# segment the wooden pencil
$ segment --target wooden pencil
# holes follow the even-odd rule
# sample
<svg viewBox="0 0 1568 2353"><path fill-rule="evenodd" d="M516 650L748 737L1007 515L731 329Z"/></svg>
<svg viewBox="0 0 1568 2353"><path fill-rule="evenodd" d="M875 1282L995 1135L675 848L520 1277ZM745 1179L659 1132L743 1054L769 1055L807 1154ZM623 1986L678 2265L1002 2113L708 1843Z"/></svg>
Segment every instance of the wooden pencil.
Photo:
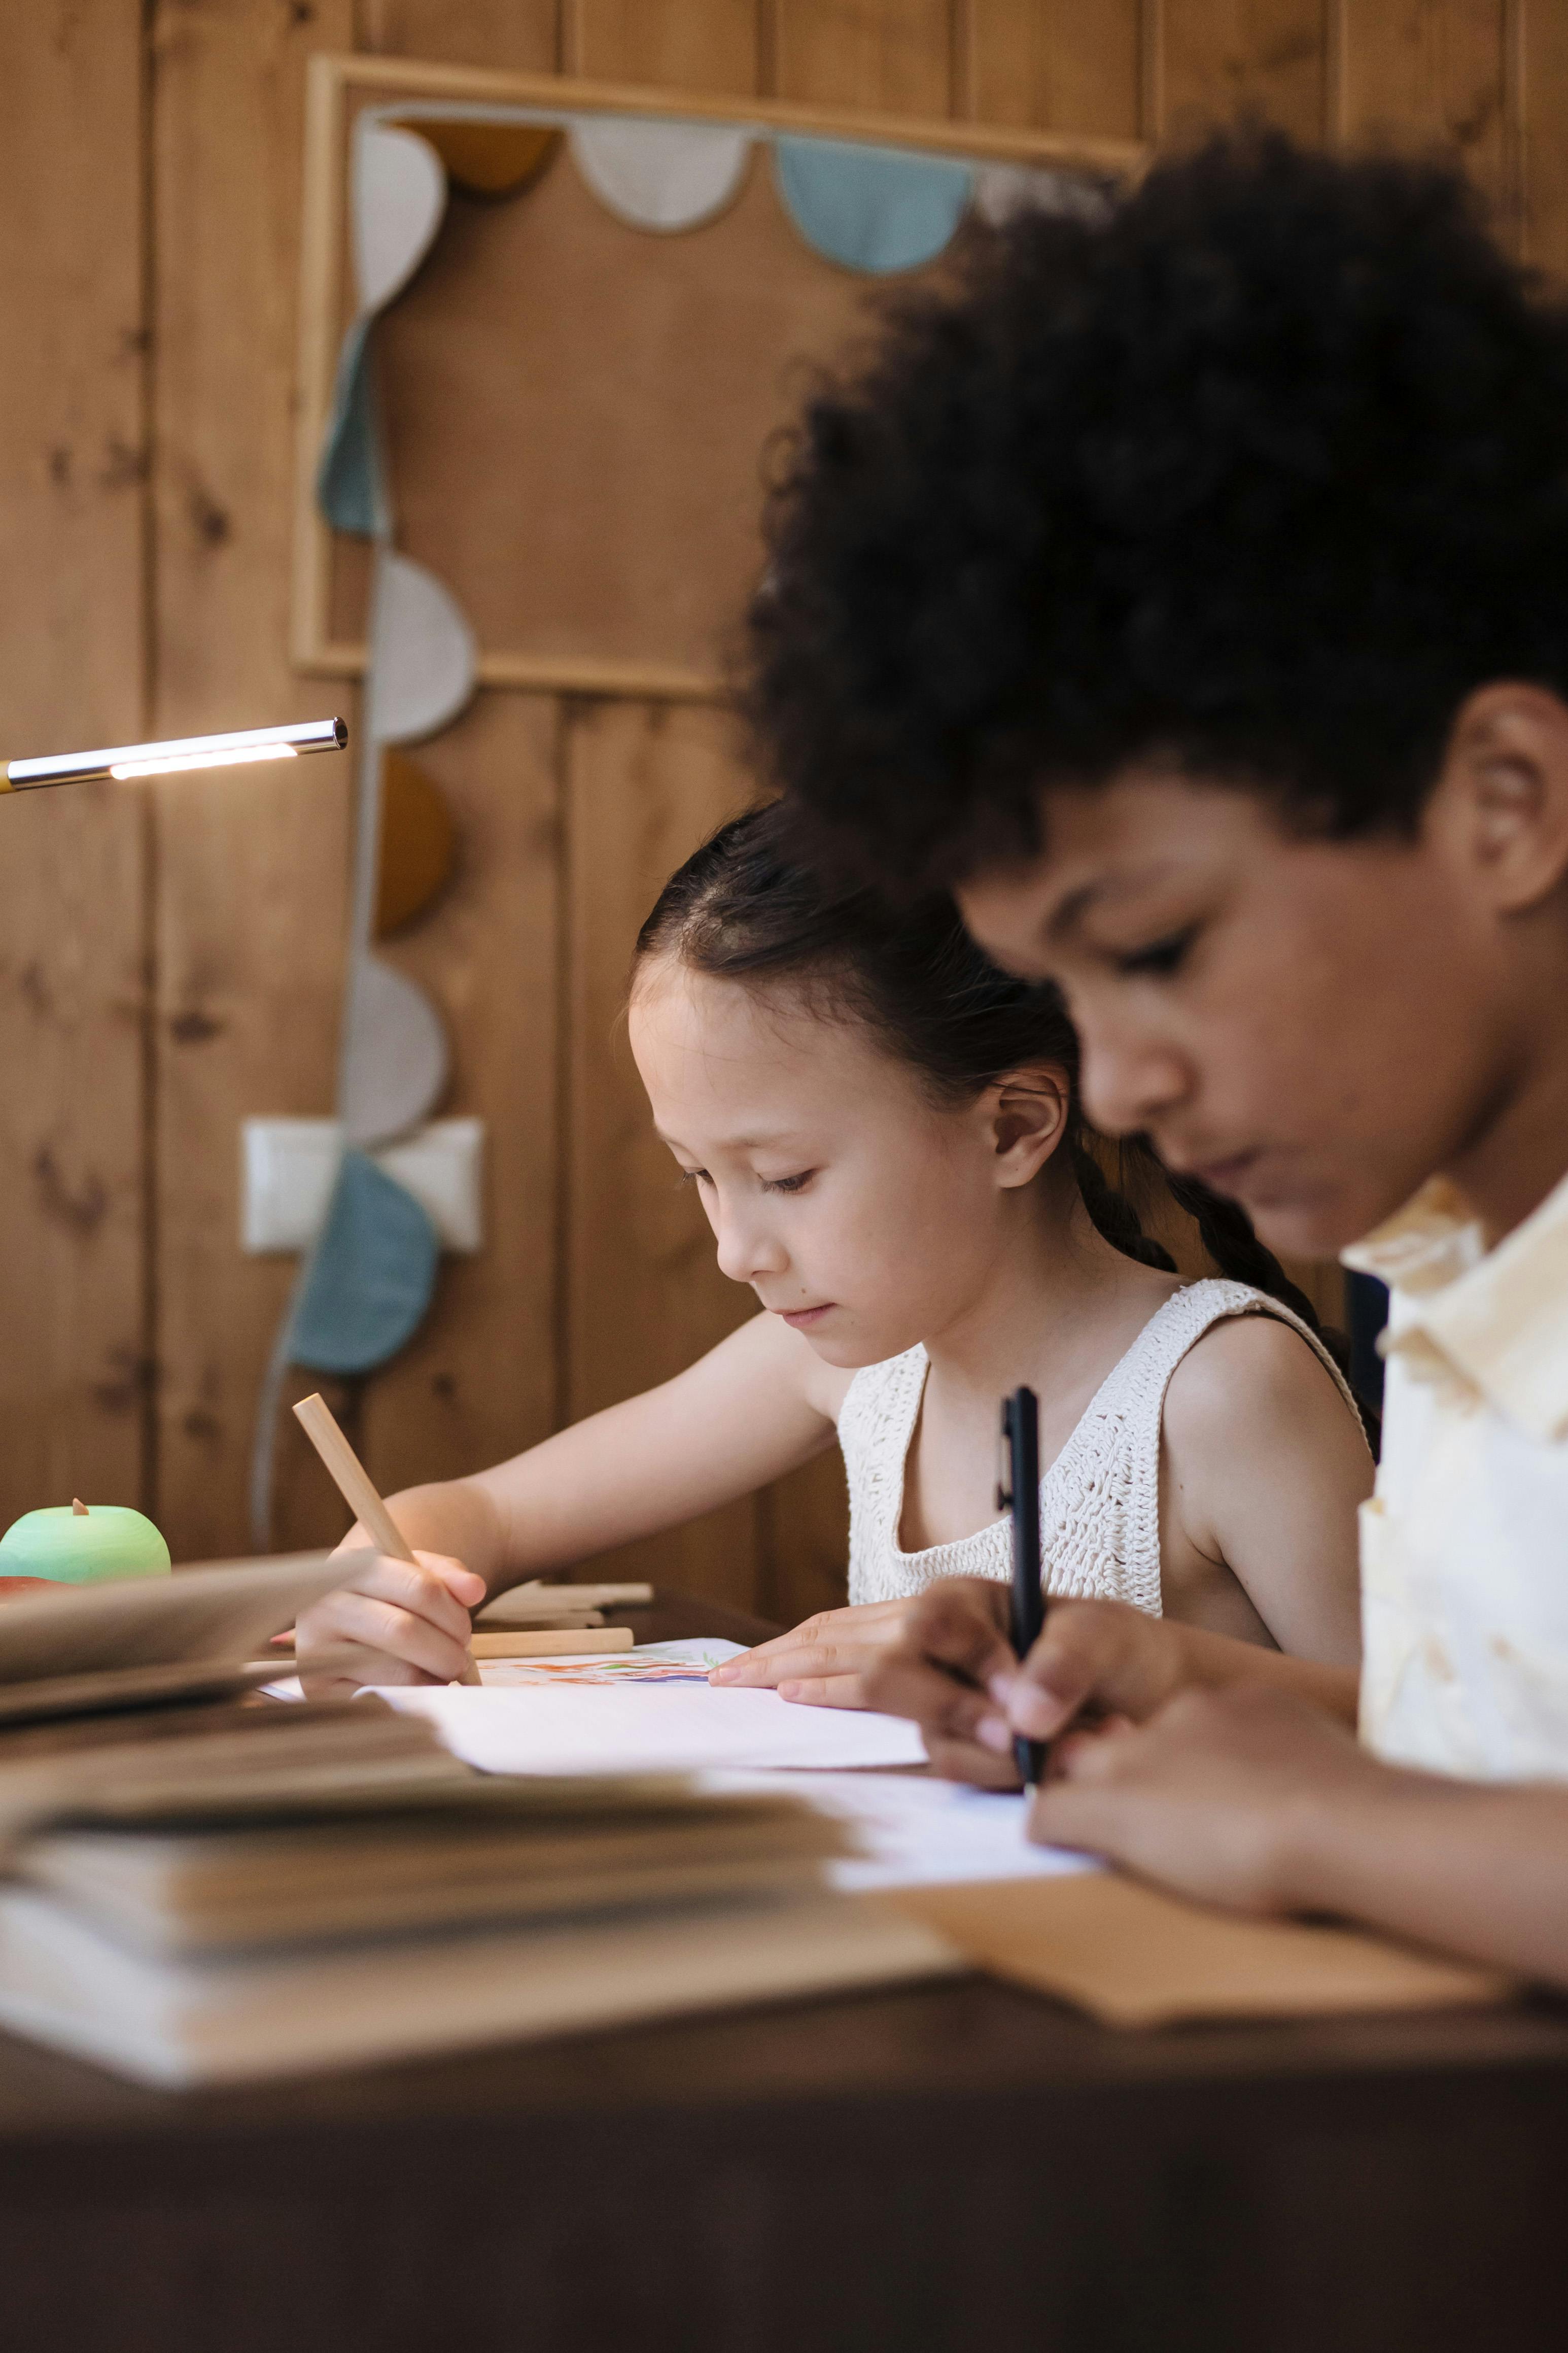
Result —
<svg viewBox="0 0 1568 2353"><path fill-rule="evenodd" d="M399 1531L385 1504L322 1397L317 1392L293 1406L295 1414L358 1523L365 1528L380 1552L411 1565L416 1565L414 1552ZM468 1684L481 1681L471 1657L460 1681Z"/></svg>

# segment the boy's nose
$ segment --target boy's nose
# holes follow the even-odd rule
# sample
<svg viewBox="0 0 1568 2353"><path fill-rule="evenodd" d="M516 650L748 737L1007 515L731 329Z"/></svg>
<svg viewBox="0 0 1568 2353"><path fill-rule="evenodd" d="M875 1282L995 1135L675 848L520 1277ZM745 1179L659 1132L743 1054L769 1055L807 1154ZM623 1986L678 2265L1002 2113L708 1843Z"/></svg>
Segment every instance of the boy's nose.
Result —
<svg viewBox="0 0 1568 2353"><path fill-rule="evenodd" d="M1093 1125L1106 1134L1120 1135L1152 1128L1190 1092L1190 1075L1184 1060L1174 1050L1124 1025L1085 1019L1080 1026L1081 1065L1080 1082L1084 1109Z"/></svg>

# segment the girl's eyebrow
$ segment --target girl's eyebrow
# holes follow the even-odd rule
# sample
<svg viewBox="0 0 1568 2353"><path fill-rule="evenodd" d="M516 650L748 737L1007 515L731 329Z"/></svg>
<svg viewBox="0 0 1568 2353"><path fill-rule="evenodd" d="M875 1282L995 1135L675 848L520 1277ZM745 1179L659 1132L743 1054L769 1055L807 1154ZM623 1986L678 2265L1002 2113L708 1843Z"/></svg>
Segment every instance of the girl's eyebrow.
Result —
<svg viewBox="0 0 1568 2353"><path fill-rule="evenodd" d="M721 1149L742 1151L773 1148L796 1140L797 1131L778 1131L769 1134L725 1137L719 1140ZM655 1134L672 1150L689 1149L656 1124Z"/></svg>

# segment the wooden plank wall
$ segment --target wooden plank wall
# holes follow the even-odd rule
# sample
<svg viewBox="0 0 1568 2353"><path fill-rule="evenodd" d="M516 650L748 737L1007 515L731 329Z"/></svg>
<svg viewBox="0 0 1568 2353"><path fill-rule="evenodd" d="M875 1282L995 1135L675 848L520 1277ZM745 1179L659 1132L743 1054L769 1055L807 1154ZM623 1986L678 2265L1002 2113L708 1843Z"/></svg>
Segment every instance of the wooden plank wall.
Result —
<svg viewBox="0 0 1568 2353"><path fill-rule="evenodd" d="M285 625L302 77L313 51L363 51L1160 140L1246 111L1313 139L1386 138L1460 153L1522 248L1549 269L1568 266L1568 13L1558 0L41 0L0 17L0 57L17 102L1 169L0 271L12 364L0 377L0 692L7 752L295 716L327 701L289 672ZM252 1400L289 1270L237 1251L237 1123L247 1112L320 1112L331 1101L348 846L347 780L305 771L229 791L191 782L7 805L0 983L5 1200L0 1518L76 1491L153 1508L183 1559L242 1547ZM711 712L490 691L423 756L458 807L464 867L439 912L390 952L441 1000L455 1038L453 1108L482 1112L491 1134L490 1246L482 1261L447 1267L437 1313L405 1356L363 1395L339 1394L383 1482L459 1470L671 1370L746 1310L712 1268L700 1215L651 1148L616 1019L631 932L667 867L745 792ZM833 1463L640 1553L648 1568L784 1615L834 1597L842 1562L842 1500ZM278 1537L293 1543L335 1533L342 1516L303 1452L284 1448Z"/></svg>

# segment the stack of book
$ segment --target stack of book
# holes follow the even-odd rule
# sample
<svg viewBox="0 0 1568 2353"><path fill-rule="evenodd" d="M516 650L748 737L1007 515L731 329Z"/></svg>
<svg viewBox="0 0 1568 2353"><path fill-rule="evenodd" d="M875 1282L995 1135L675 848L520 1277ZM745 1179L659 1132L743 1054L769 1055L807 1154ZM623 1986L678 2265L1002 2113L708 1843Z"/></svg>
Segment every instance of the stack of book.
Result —
<svg viewBox="0 0 1568 2353"><path fill-rule="evenodd" d="M829 1894L823 1873L847 1842L842 1826L787 1796L708 1794L677 1777L514 1778L477 1774L445 1750L428 1722L369 1699L286 1705L244 1693L256 1648L342 1571L310 1556L300 1561L178 1573L173 1579L9 1604L0 1623L0 2023L146 2080L178 2084L300 2072L714 2005L945 1972L960 1965L937 1934L872 1900Z"/></svg>

